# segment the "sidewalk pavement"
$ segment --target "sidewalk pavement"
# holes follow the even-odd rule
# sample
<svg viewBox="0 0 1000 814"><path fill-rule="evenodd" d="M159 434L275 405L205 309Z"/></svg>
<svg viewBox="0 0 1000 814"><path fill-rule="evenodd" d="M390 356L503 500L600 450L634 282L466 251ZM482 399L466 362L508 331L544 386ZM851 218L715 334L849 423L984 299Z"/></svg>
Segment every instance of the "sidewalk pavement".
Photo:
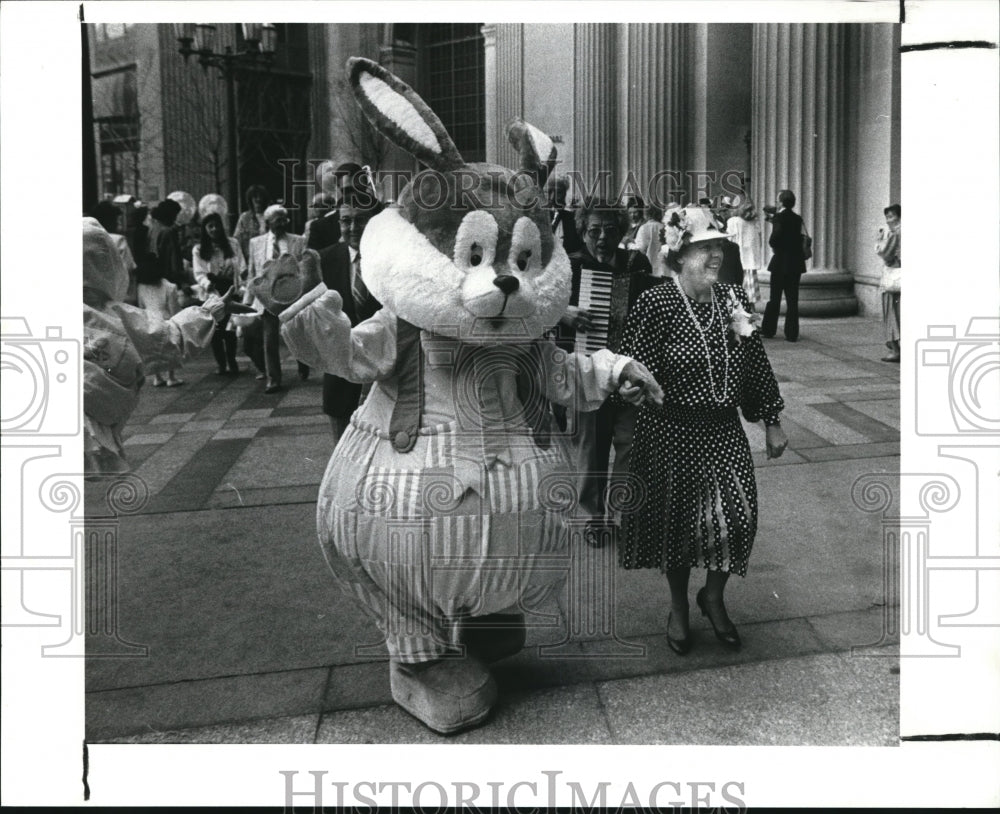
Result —
<svg viewBox="0 0 1000 814"><path fill-rule="evenodd" d="M315 537L315 503L319 483L334 445L327 419L320 411L321 376L299 382L292 359L285 359L287 391L268 396L249 370L235 378L217 377L210 357L188 365L181 389L146 388L126 432L129 457L150 494L140 512L118 518L116 562L102 564L116 579L117 615L108 614L110 633L89 637L86 676L86 732L90 743L508 743L896 745L899 697L898 645L888 624L881 517L863 512L852 500L852 486L861 475L899 471L899 366L878 361L884 353L879 320L852 318L803 319L801 341L765 340L787 407L782 417L790 447L778 461L765 460L763 428L746 426L757 467L761 522L747 578L730 580L726 603L745 643L741 653L724 651L692 603L693 651L679 658L666 645L668 590L660 572L619 570L612 550L577 545L567 591L584 592L576 603L565 592L531 619L527 649L494 667L502 699L486 725L451 738L438 737L391 702L384 645L376 628L334 585ZM88 513L99 513L106 483L88 484Z"/></svg>

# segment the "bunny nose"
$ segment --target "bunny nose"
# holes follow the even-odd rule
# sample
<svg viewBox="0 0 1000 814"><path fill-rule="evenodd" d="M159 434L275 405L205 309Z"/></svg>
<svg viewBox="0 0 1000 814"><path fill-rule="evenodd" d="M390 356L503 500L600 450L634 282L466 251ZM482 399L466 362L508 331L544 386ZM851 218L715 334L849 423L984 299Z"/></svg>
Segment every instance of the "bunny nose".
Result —
<svg viewBox="0 0 1000 814"><path fill-rule="evenodd" d="M502 274L495 277L493 282L504 294L509 295L511 294L519 288L519 282L517 278L512 275L506 274Z"/></svg>

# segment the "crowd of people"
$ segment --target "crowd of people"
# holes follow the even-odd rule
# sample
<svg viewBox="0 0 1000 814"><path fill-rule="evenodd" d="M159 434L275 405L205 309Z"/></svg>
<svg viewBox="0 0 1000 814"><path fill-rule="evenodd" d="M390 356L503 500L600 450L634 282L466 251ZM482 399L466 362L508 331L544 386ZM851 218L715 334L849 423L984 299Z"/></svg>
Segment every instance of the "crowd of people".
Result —
<svg viewBox="0 0 1000 814"><path fill-rule="evenodd" d="M791 190L781 190L775 205L759 209L747 196L703 199L696 205L657 207L633 196L623 203L592 198L571 206L566 177L552 176L546 187L551 229L569 257L572 270L571 302L549 336L564 351L606 349L638 359L655 377L666 395L662 406L612 395L593 413L549 405L577 475L578 512L586 519L585 540L595 548L616 540L622 568L657 568L665 572L672 597L667 642L678 655L690 650L688 587L691 568L705 568L708 576L695 601L724 645L738 649L741 639L723 604L729 574L745 575L757 527L757 496L750 450L738 416L764 424L768 457L781 455L788 442L779 422L783 402L761 338L776 336L781 300L787 301L783 333L789 343L799 339L798 290L812 244ZM280 321L267 307L280 284L259 285L287 255L340 296L352 327L374 316L382 306L365 287L359 242L369 220L384 208L357 164L337 168L337 190L314 197L303 235L290 233L289 209L271 201L264 186L251 186L232 235L228 235L225 202L214 194L181 221L182 205L170 197L154 206L130 243L121 233L120 209L103 201L84 222L84 295L87 336L85 391L88 433L88 472L126 469L120 434L146 375L154 386L176 387L185 383L176 373L185 357L210 346L220 376L239 376L238 337L268 395L283 390ZM876 251L885 263L882 291L888 362L899 362L900 207L885 208L886 227L879 231ZM366 392L360 384L323 372L322 406L336 438L342 437ZM640 477L650 490L643 511L624 512L608 504L609 484L626 477ZM766 222L770 224L770 293L761 317L757 316ZM597 277L608 282L599 308L591 292ZM307 379L311 369L299 361L298 376Z"/></svg>

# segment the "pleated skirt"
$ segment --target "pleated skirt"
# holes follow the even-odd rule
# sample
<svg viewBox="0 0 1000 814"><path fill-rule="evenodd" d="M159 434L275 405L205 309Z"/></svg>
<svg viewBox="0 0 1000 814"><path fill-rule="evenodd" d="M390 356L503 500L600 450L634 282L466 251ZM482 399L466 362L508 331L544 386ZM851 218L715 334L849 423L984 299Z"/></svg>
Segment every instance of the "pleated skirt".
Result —
<svg viewBox="0 0 1000 814"><path fill-rule="evenodd" d="M656 568L662 571L698 567L745 575L757 528L758 506L754 471L749 445L735 407L720 408L676 407L661 409L644 406L640 409L634 436L629 472L646 496L640 505L623 516L618 562L624 569Z"/></svg>

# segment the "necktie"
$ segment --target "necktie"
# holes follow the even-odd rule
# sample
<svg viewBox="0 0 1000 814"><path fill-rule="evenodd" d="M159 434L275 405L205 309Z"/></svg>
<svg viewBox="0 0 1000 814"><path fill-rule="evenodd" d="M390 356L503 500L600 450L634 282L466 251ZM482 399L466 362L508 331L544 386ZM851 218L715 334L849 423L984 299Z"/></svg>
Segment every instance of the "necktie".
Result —
<svg viewBox="0 0 1000 814"><path fill-rule="evenodd" d="M351 285L352 295L354 302L356 312L360 312L368 301L369 293L362 278L361 273L360 254L357 254L353 262L353 272Z"/></svg>
<svg viewBox="0 0 1000 814"><path fill-rule="evenodd" d="M279 241L277 237L273 237L273 244L272 257L276 259L280 256L280 252Z"/></svg>

